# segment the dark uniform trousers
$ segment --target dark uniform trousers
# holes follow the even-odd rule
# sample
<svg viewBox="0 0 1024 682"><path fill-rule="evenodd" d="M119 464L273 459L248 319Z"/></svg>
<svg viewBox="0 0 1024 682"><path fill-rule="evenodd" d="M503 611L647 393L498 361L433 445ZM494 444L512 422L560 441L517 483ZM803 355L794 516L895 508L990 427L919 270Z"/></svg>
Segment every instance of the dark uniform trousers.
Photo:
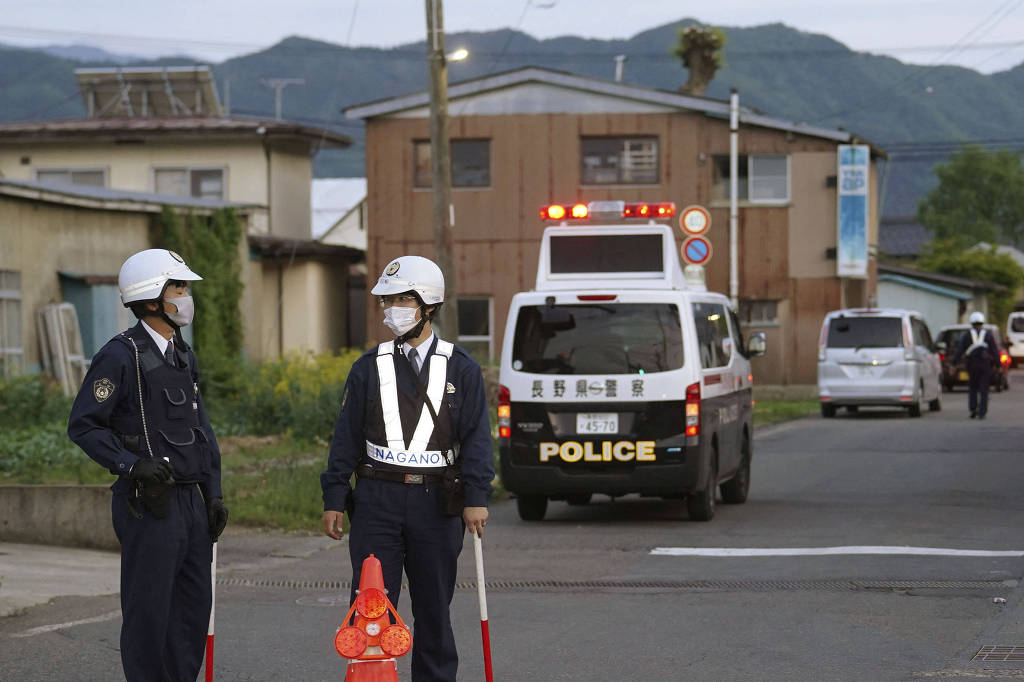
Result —
<svg viewBox="0 0 1024 682"><path fill-rule="evenodd" d="M159 520L135 500L131 503L143 518L136 518L129 507L129 496L115 494L111 503L114 530L123 548L121 566L121 603L123 619L120 641L122 662L127 682L174 681L194 682L204 659L205 636L208 629L212 597L211 578L212 545L204 501L197 485L173 487L169 516Z"/></svg>
<svg viewBox="0 0 1024 682"><path fill-rule="evenodd" d="M112 487L112 523L121 545L121 603L123 619L120 641L123 669L128 682L195 682L202 665L212 599L211 574L212 546L204 495L220 496L219 453L198 392L194 358L188 348L179 348L173 365L160 352L140 324L112 340L96 355L69 417L69 435L90 457L120 476ZM158 519L143 503L127 473L137 457L148 458L150 446L153 456L170 461L176 483L171 489L167 516ZM147 431L142 427L137 375L141 374ZM140 364L136 368L136 347Z"/></svg>
<svg viewBox="0 0 1024 682"><path fill-rule="evenodd" d="M969 375L968 391L969 389L968 402L969 411L983 416L987 414L988 401L992 370L991 363L986 361L972 364L968 363Z"/></svg>
<svg viewBox="0 0 1024 682"><path fill-rule="evenodd" d="M353 576L352 601L359 582L363 560L372 552L380 561L388 596L397 607L401 589L403 566L408 579L414 621L413 646L411 665L413 680L456 680L458 657L449 609L454 593L458 557L463 544L464 526L461 517L445 516L438 511L437 486L360 478L354 490L355 507L349 539Z"/></svg>

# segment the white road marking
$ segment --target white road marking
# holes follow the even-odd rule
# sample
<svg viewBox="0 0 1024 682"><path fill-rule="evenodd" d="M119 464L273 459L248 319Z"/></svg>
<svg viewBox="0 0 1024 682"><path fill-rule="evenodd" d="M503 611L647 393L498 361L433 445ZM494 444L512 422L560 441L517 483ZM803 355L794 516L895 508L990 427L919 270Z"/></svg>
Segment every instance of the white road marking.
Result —
<svg viewBox="0 0 1024 682"><path fill-rule="evenodd" d="M836 546L834 547L802 548L712 548L690 547L657 547L651 550L650 555L668 556L740 557L803 556L853 555L905 555L928 556L973 557L1024 557L1024 550L979 550L900 546Z"/></svg>
<svg viewBox="0 0 1024 682"><path fill-rule="evenodd" d="M13 638L23 638L51 632L76 626L112 620L121 616L121 610L116 610L98 616L69 622L40 626L18 633L10 635Z"/></svg>

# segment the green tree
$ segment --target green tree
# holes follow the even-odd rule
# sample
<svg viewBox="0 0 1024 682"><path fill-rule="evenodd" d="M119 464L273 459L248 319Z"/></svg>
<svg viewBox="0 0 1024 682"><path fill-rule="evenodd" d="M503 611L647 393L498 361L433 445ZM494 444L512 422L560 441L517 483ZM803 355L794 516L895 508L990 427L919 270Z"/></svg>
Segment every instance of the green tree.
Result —
<svg viewBox="0 0 1024 682"><path fill-rule="evenodd" d="M918 205L918 220L930 230L936 239L951 245L959 251L983 241L990 243L1010 243L1016 246L1024 239L1024 176L1019 157L1011 151L990 152L976 146L966 146L947 163L935 168L939 182Z"/></svg>
<svg viewBox="0 0 1024 682"><path fill-rule="evenodd" d="M180 214L169 206L155 220L156 244L180 253L191 268L205 279L192 289L196 305L193 339L196 353L200 360L204 388L217 395L236 395L240 389L241 375L239 369L243 339L243 332L240 305L243 288L239 250L243 229L241 221L233 209L218 209L208 216L200 216L192 213Z"/></svg>
<svg viewBox="0 0 1024 682"><path fill-rule="evenodd" d="M957 248L955 243L949 240L936 240L930 244L928 250L919 262L920 267L925 270L994 283L1003 288L989 293L989 322L1001 325L1013 309L1016 296L1024 280L1024 271L1010 255L997 253L994 246L987 250L981 249L962 250Z"/></svg>
<svg viewBox="0 0 1024 682"><path fill-rule="evenodd" d="M723 57L722 50L726 41L725 32L718 28L702 28L694 24L678 31L679 42L672 50L673 55L679 58L688 70L688 81L679 89L684 93L703 96L709 84L722 65Z"/></svg>

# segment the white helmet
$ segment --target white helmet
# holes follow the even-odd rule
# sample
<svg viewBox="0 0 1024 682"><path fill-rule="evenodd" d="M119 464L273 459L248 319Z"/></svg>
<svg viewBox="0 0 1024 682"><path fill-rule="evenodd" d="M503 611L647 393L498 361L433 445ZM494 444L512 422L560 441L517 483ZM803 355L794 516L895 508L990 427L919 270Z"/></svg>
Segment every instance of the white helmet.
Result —
<svg viewBox="0 0 1024 682"><path fill-rule="evenodd" d="M969 318L970 324L985 324L985 317L982 312L976 311L971 314Z"/></svg>
<svg viewBox="0 0 1024 682"><path fill-rule="evenodd" d="M132 303L159 299L168 281L201 281L202 277L190 270L178 253L164 249L148 249L130 256L121 267L118 278L118 288L122 302L127 308Z"/></svg>
<svg viewBox="0 0 1024 682"><path fill-rule="evenodd" d="M377 296L398 294L414 290L426 305L443 303L445 286L443 274L437 264L426 258L418 256L403 256L391 261L384 269L376 285L370 293Z"/></svg>

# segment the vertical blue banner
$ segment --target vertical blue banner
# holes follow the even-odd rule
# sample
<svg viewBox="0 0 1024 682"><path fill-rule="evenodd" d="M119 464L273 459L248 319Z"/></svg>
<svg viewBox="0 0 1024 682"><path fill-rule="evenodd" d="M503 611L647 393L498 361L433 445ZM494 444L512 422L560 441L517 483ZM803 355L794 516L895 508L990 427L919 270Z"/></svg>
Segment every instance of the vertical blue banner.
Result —
<svg viewBox="0 0 1024 682"><path fill-rule="evenodd" d="M838 277L866 278L868 259L868 201L870 150L867 145L838 145L837 150L838 162L837 185L838 196L837 243L837 273Z"/></svg>

